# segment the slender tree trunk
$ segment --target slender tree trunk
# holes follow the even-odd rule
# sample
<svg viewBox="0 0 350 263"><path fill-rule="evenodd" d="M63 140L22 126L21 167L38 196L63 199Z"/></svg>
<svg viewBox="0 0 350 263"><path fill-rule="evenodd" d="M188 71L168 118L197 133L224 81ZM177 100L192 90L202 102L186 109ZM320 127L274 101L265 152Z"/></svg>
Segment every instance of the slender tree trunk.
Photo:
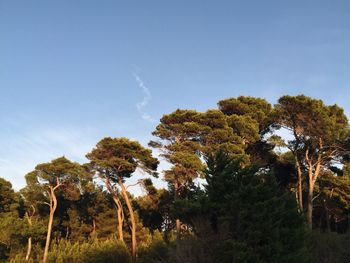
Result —
<svg viewBox="0 0 350 263"><path fill-rule="evenodd" d="M181 226L181 221L178 219L176 219L176 236L177 242L180 238Z"/></svg>
<svg viewBox="0 0 350 263"><path fill-rule="evenodd" d="M48 229L47 234L45 247L43 259L43 263L46 263L47 261L49 248L50 244L52 229L53 222L54 216L55 211L57 207L57 199L55 193L55 188L59 186L59 183L54 189L51 185L50 188L50 212L49 216Z"/></svg>
<svg viewBox="0 0 350 263"><path fill-rule="evenodd" d="M128 196L127 193L126 189L122 181L121 177L118 177L118 181L120 186L127 206L129 211L131 223L132 243L132 262L135 263L136 261L137 248L136 231L136 223L133 209Z"/></svg>
<svg viewBox="0 0 350 263"><path fill-rule="evenodd" d="M124 243L123 232L123 227L124 215L122 205L118 197L116 200L114 196L113 198L117 206L117 211L118 221L117 228L119 240L123 241Z"/></svg>
<svg viewBox="0 0 350 263"><path fill-rule="evenodd" d="M96 234L96 221L94 218L92 221L93 228L92 232L92 236L95 236Z"/></svg>
<svg viewBox="0 0 350 263"><path fill-rule="evenodd" d="M307 220L309 229L312 230L313 223L312 219L313 211L313 196L314 186L312 182L311 183L309 187L308 198L308 203Z"/></svg>
<svg viewBox="0 0 350 263"><path fill-rule="evenodd" d="M320 173L321 169L321 163L322 157L321 153L318 153L317 159L313 164L309 156L309 151L307 150L306 149L305 158L308 164L308 172L309 182L308 197L307 206L308 204L307 218L308 226L310 230L312 230L313 224L313 207L314 189L316 181ZM322 147L322 141L321 138L319 144L320 148L319 151L321 151ZM316 168L313 170L314 166Z"/></svg>
<svg viewBox="0 0 350 263"><path fill-rule="evenodd" d="M27 252L26 254L25 261L29 261L30 256L32 247L32 237L29 237L28 239Z"/></svg>
<svg viewBox="0 0 350 263"><path fill-rule="evenodd" d="M302 180L302 173L299 161L296 155L295 158L295 164L297 172L298 179L297 188L298 198L297 202L299 206L299 211L302 212L303 212L303 197Z"/></svg>
<svg viewBox="0 0 350 263"><path fill-rule="evenodd" d="M33 217L35 213L35 209L33 205L30 207L32 208L32 212L31 213L27 211L25 215L26 216L30 229L32 226L32 217ZM29 236L28 241L27 251L25 259L27 261L29 261L30 255L31 255L32 243L32 237L30 237Z"/></svg>
<svg viewBox="0 0 350 263"><path fill-rule="evenodd" d="M176 219L176 237L177 243L180 239L181 227L181 223L179 219ZM178 194L179 195L178 193L179 189L178 183L176 180L174 187L174 200L175 202L178 198Z"/></svg>
<svg viewBox="0 0 350 263"><path fill-rule="evenodd" d="M177 217L176 222L176 239L177 243L179 242L181 233L181 222ZM174 201L176 201L178 199L179 195L179 184L178 180L175 180L174 191ZM181 137L179 136L175 137L176 143L180 143L181 141Z"/></svg>
<svg viewBox="0 0 350 263"><path fill-rule="evenodd" d="M123 227L124 215L122 205L118 196L116 192L113 188L109 180L110 179L105 179L105 184L108 190L111 194L114 202L116 206L117 212L118 221L117 225L118 239L124 242L123 233Z"/></svg>
<svg viewBox="0 0 350 263"><path fill-rule="evenodd" d="M295 194L296 204L297 202L298 211L300 212L299 200L298 195L298 189L296 188Z"/></svg>
<svg viewBox="0 0 350 263"><path fill-rule="evenodd" d="M67 240L69 236L70 232L69 234L69 228L67 225L66 230L66 238L65 236L66 240Z"/></svg>

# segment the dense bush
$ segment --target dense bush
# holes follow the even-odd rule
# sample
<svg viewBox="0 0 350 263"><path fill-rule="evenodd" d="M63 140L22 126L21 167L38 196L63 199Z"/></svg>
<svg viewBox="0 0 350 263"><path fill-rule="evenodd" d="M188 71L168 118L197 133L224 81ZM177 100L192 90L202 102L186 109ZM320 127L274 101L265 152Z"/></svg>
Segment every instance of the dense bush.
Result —
<svg viewBox="0 0 350 263"><path fill-rule="evenodd" d="M147 247L140 247L138 255L138 258L137 263L147 263L162 262L169 257L169 250L171 246L171 245L159 240L155 241Z"/></svg>
<svg viewBox="0 0 350 263"><path fill-rule="evenodd" d="M312 255L312 263L346 263L350 262L350 234L338 234L334 232L326 233L321 233L318 231L314 231L311 235L310 242L312 243L310 244Z"/></svg>
<svg viewBox="0 0 350 263"><path fill-rule="evenodd" d="M50 251L48 258L48 262L53 263L103 263L107 262L124 263L129 263L131 259L128 250L124 244L118 241L113 239L109 239L104 241L93 240L89 242L79 243L72 243L63 239L58 242L53 242ZM24 262L24 256L26 255L22 254L17 256L9 262L13 263L17 263ZM34 253L33 257L32 262L40 262L42 253Z"/></svg>

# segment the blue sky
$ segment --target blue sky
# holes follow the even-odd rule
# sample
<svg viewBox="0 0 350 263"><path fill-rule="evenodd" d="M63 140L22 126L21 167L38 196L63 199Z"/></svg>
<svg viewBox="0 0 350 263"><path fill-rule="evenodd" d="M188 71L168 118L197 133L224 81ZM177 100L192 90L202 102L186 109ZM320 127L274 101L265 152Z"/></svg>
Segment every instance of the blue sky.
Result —
<svg viewBox="0 0 350 263"><path fill-rule="evenodd" d="M178 108L188 108L200 110L216 107L216 102L223 98L245 95L264 97L273 103L283 94L304 94L323 99L328 103L338 103L350 113L350 96L348 92L350 81L350 1L276 1L193 0L101 1L78 0L40 1L0 0L0 176L10 180L16 189L25 186L24 175L34 168L36 164L64 155L76 161L85 162L84 155L104 136L126 136L146 144L154 127L161 116Z"/></svg>

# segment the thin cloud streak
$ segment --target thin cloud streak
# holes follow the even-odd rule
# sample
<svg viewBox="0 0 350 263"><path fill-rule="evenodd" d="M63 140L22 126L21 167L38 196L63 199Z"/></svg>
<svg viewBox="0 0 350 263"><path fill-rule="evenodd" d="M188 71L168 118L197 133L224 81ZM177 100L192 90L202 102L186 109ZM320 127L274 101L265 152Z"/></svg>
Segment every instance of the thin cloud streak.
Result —
<svg viewBox="0 0 350 263"><path fill-rule="evenodd" d="M136 104L136 107L138 111L141 115L141 117L145 120L153 123L155 121L149 114L144 111L144 108L148 105L152 98L150 91L145 85L143 81L140 77L140 76L135 73L133 73L133 75L138 85L141 89L144 96L142 101Z"/></svg>

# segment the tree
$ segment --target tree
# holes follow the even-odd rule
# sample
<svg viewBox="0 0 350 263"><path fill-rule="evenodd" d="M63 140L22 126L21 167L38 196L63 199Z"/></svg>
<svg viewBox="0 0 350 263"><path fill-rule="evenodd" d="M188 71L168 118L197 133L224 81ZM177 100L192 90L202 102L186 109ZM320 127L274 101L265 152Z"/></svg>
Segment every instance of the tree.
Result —
<svg viewBox="0 0 350 263"><path fill-rule="evenodd" d="M79 189L75 187L79 181L79 177L86 175L86 172L82 166L76 163L70 161L64 157L60 157L50 162L37 165L34 170L26 175L27 187L26 188L27 193L35 193L33 197L41 197L35 201L46 203L49 207L49 217L47 229L47 234L43 258L43 263L47 262L48 253L50 244L54 217L58 204L57 193L61 194L66 197L73 199L80 195Z"/></svg>
<svg viewBox="0 0 350 263"><path fill-rule="evenodd" d="M27 220L30 229L31 228L32 228L33 223L31 222L33 221L32 219L35 215L36 210L34 206L35 205L31 205L31 207L26 211L25 216ZM28 238L27 252L25 260L28 261L30 257L32 248L32 238L30 235Z"/></svg>
<svg viewBox="0 0 350 263"><path fill-rule="evenodd" d="M168 219L169 214L168 214L172 199L169 192L165 189L157 189L153 184L150 178L142 180L141 186L145 190L146 194L136 198L135 202L135 206L138 212L139 216L142 221L143 226L149 228L151 232L157 231L166 230L167 226L165 221Z"/></svg>
<svg viewBox="0 0 350 263"><path fill-rule="evenodd" d="M273 175L267 170L257 166L248 166L242 168L239 160L233 159L225 151L220 151L207 159L206 182L203 189L197 189L191 199L176 202L174 209L182 220L191 224L196 239L186 246L191 246L190 251L195 251L196 255L189 255L190 261L200 257L200 262L306 262L304 250L304 224L302 216L298 213L294 199L289 192L285 192L277 183ZM202 249L198 251L198 243Z"/></svg>
<svg viewBox="0 0 350 263"><path fill-rule="evenodd" d="M270 114L272 110L272 106L265 99L253 97L245 96L240 96L236 98L230 98L222 100L218 102L219 109L227 116L235 116L235 118L242 117L242 121L243 120L249 117L249 118L255 122L255 123L250 124L251 120L246 125L250 126L255 130L254 124L258 125L258 132L264 132L268 131L270 122ZM254 138L256 135L252 134Z"/></svg>
<svg viewBox="0 0 350 263"><path fill-rule="evenodd" d="M113 191L109 185L112 183L117 183L120 187L123 196L129 211L131 221L132 243L132 252L133 262L135 262L137 249L136 232L136 222L132 206L128 194L124 185L124 180L132 175L137 168L156 177L156 171L158 164L158 160L152 156L151 150L145 148L139 143L135 141L132 141L126 138L109 138L109 137L101 140L91 152L87 154L87 157L90 161L90 166L93 171L97 172L100 177L106 184L107 188L113 196Z"/></svg>
<svg viewBox="0 0 350 263"><path fill-rule="evenodd" d="M85 233L89 233L88 237L97 238L107 238L115 233L115 222L117 217L117 213L113 199L109 193L103 190L103 187L94 183L89 183L86 187L80 198L74 207L76 212L79 216L79 222L85 222L86 229ZM76 227L77 231L76 236L81 237L81 232L82 225L78 223ZM117 230L118 232L119 222L117 222ZM76 219L74 217L73 219L69 218L70 221Z"/></svg>
<svg viewBox="0 0 350 263"><path fill-rule="evenodd" d="M349 127L347 118L344 113L343 109L336 105L327 106L320 100L315 99L302 95L296 96L284 96L280 98L274 112L275 124L290 131L293 139L288 142L288 147L294 156L296 169L298 176L298 187L299 205L303 209L302 184L302 170L304 169L307 175L308 188L307 205L307 216L309 228L312 229L312 222L314 194L315 185L322 171L329 168L334 162L339 162L346 151L343 146L349 134Z"/></svg>
<svg viewBox="0 0 350 263"><path fill-rule="evenodd" d="M205 187L212 214L216 220L212 220L214 227L222 237L218 249L219 253L216 257L219 262L301 262L305 260L303 252L304 227L302 218L298 213L293 199L291 195L282 191L276 182L273 175L265 170L255 166L248 166L242 169L237 161L231 159L225 152L219 152L217 155L209 158L206 174L207 186Z"/></svg>
<svg viewBox="0 0 350 263"><path fill-rule="evenodd" d="M14 236L14 231L17 235L18 231L16 230L20 228L14 226L21 225L18 212L19 204L19 198L18 194L14 191L10 182L0 177L0 229L2 230L0 234L0 261L7 258L9 252L12 244L15 239Z"/></svg>
<svg viewBox="0 0 350 263"><path fill-rule="evenodd" d="M220 150L224 150L226 152L233 158L241 159L242 163L249 162L249 159L245 152L247 145L247 141L256 140L251 137L258 137L258 135L252 128L250 118L242 120L236 115L228 116L219 110L209 110L198 115L197 121L207 129L199 135L199 141L201 145L200 152L202 157L206 157L215 153Z"/></svg>
<svg viewBox="0 0 350 263"><path fill-rule="evenodd" d="M198 122L201 114L193 110L181 110L179 109L170 114L165 115L161 118L160 123L152 134L160 139L159 141L150 141L150 146L160 149L162 153L161 156L165 158L168 162L172 164L171 168L165 171L164 178L170 185L173 190L174 196L174 200L185 197L188 185L192 183L194 179L199 177L204 167L200 157L201 143L200 145L201 136L209 131L209 127ZM177 238L179 238L180 232L180 221L176 218L176 228Z"/></svg>
<svg viewBox="0 0 350 263"><path fill-rule="evenodd" d="M315 189L315 194L318 198L315 199L314 210L314 225L318 223L319 228L327 231L328 232L335 231L333 232L344 233L349 222L350 202L350 180L347 176L335 175L332 171L323 172L319 179L318 185Z"/></svg>
<svg viewBox="0 0 350 263"><path fill-rule="evenodd" d="M270 131L272 105L265 100L266 99L246 96L238 96L240 97L224 99L218 102L219 109L226 115L228 124L233 130L234 134L238 135L242 142L246 157L249 157L250 162L255 164L259 163L262 165L270 165L272 160L273 162L275 157L272 151L273 147L265 140L265 135Z"/></svg>
<svg viewBox="0 0 350 263"><path fill-rule="evenodd" d="M18 206L18 197L14 190L12 188L12 184L8 181L2 178L0 178L0 214L3 213L10 212L14 207Z"/></svg>

